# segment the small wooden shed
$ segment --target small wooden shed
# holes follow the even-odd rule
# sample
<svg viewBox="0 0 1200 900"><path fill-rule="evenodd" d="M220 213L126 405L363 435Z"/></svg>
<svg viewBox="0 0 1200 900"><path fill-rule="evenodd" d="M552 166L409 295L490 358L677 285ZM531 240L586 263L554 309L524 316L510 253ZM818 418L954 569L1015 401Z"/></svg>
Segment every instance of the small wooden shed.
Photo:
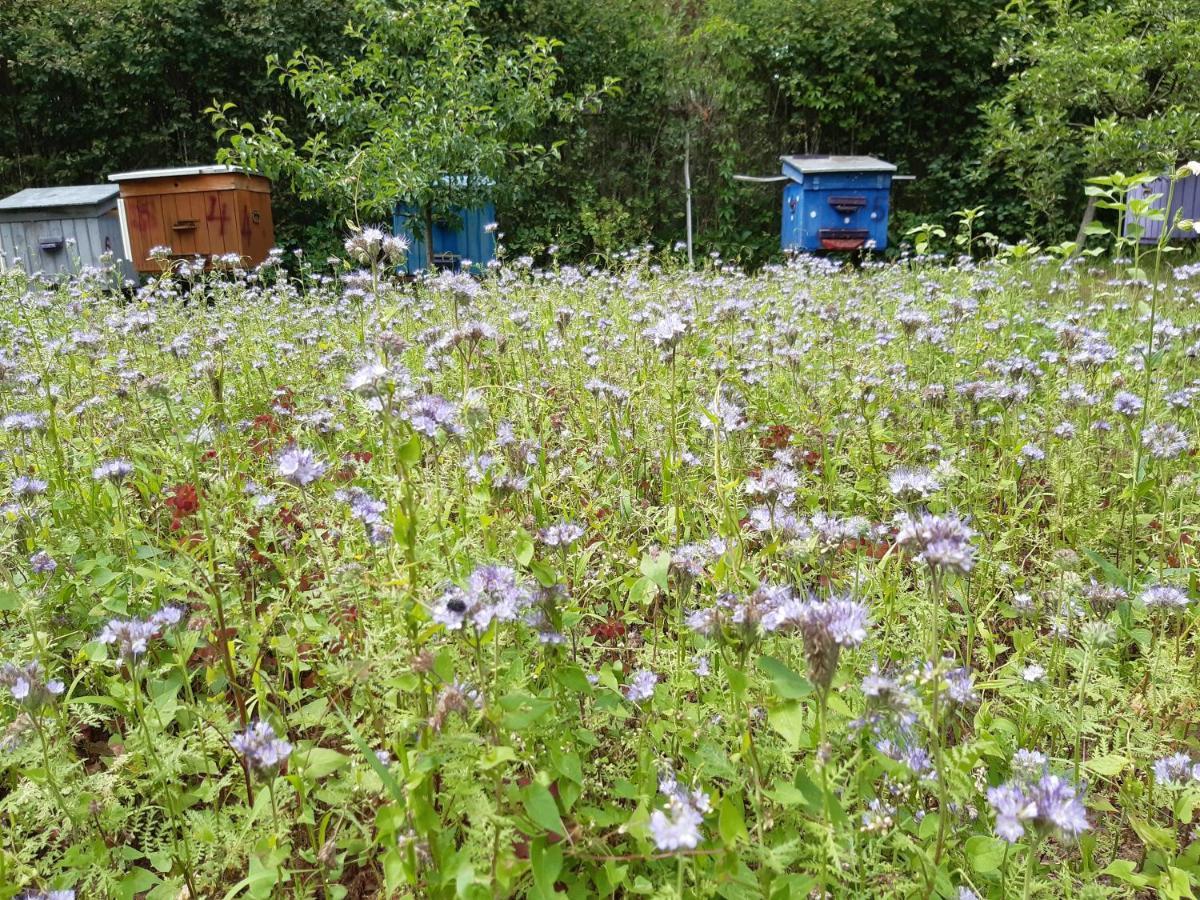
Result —
<svg viewBox="0 0 1200 900"><path fill-rule="evenodd" d="M131 261L139 272L153 273L161 271L161 263L148 259L154 247L169 247L171 258L218 257L236 253L245 268L260 264L274 245L269 179L232 165L202 166L134 171L110 175L108 180L119 184L121 214Z"/></svg>
<svg viewBox="0 0 1200 900"><path fill-rule="evenodd" d="M102 184L26 189L0 200L0 267L21 266L29 274L39 273L52 278L67 276L84 267L99 267L104 254L111 254L123 277L131 277L132 270L129 265L118 214L118 188L113 185Z"/></svg>

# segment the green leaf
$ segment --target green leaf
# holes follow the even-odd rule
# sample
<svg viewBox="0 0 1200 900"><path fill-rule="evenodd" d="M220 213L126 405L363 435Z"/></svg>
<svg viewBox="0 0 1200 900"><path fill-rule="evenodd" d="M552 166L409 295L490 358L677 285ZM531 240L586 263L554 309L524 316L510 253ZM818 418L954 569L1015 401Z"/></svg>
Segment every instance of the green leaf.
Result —
<svg viewBox="0 0 1200 900"><path fill-rule="evenodd" d="M537 781L533 781L522 791L522 800L525 811L534 824L548 832L565 836L566 830L562 822L555 799L546 786Z"/></svg>
<svg viewBox="0 0 1200 900"><path fill-rule="evenodd" d="M668 577L670 561L670 554L663 552L656 554L644 554L639 565L639 571L647 578L654 582L659 588L665 592L669 589L668 584Z"/></svg>
<svg viewBox="0 0 1200 900"><path fill-rule="evenodd" d="M812 686L806 678L795 673L784 664L773 657L764 655L759 658L758 665L772 680L775 694L781 698L790 700L799 699L809 696L812 692Z"/></svg>
<svg viewBox="0 0 1200 900"><path fill-rule="evenodd" d="M420 461L422 449L422 443L419 435L414 432L406 443L400 446L397 451L398 458L403 465L410 467L416 465Z"/></svg>
<svg viewBox="0 0 1200 900"><path fill-rule="evenodd" d="M1128 820L1131 826L1138 837L1147 848L1155 848L1170 852L1174 852L1176 845L1175 833L1172 829L1151 824L1146 820L1137 816L1129 815Z"/></svg>
<svg viewBox="0 0 1200 900"><path fill-rule="evenodd" d="M349 764L349 757L331 748L316 747L306 753L296 754L295 758L300 759L303 764L303 772L305 777L314 781L326 777L341 768Z"/></svg>
<svg viewBox="0 0 1200 900"><path fill-rule="evenodd" d="M797 702L791 701L772 708L769 712L768 720L771 725L786 741L790 749L795 750L806 745L808 733L803 706Z"/></svg>
<svg viewBox="0 0 1200 900"><path fill-rule="evenodd" d="M986 835L974 835L964 843L964 851L973 870L981 874L986 874L998 871L1002 866L1008 846L1007 843L997 838Z"/></svg>
<svg viewBox="0 0 1200 900"><path fill-rule="evenodd" d="M1085 769L1104 777L1112 777L1120 773L1131 762L1128 758L1119 754L1109 754L1088 760L1083 763Z"/></svg>
<svg viewBox="0 0 1200 900"><path fill-rule="evenodd" d="M724 844L731 847L741 841L748 840L749 835L745 824L742 797L738 794L727 794L722 800L719 811L718 830Z"/></svg>
<svg viewBox="0 0 1200 900"><path fill-rule="evenodd" d="M506 745L492 746L483 756L480 763L481 770L489 770L505 762L516 760L516 754L513 748Z"/></svg>
<svg viewBox="0 0 1200 900"><path fill-rule="evenodd" d="M530 863L534 881L535 895L546 898L553 898L557 896L554 887L563 864L563 853L561 845L556 844L548 846L544 838L539 837L530 844Z"/></svg>
<svg viewBox="0 0 1200 900"><path fill-rule="evenodd" d="M527 532L522 529L516 534L514 549L514 559L522 566L528 566L532 559L534 554L534 543L531 536Z"/></svg>
<svg viewBox="0 0 1200 900"><path fill-rule="evenodd" d="M554 675L556 681L567 689L578 693L591 694L593 689L584 672L577 666L566 664L559 668Z"/></svg>
<svg viewBox="0 0 1200 900"><path fill-rule="evenodd" d="M142 867L133 867L129 873L117 883L115 896L120 900L132 900L136 895L147 891L159 882L159 877L154 873Z"/></svg>

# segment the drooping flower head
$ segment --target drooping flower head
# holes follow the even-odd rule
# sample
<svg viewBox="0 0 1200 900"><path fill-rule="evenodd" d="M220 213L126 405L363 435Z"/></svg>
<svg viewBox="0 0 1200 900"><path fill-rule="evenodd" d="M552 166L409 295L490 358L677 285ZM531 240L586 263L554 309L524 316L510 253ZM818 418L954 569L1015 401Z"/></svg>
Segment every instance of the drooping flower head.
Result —
<svg viewBox="0 0 1200 900"><path fill-rule="evenodd" d="M819 690L827 691L834 677L841 649L860 645L866 639L869 622L869 612L865 604L846 596L836 596L825 601L810 595L804 599L794 598L780 605L769 620L773 628L798 630L802 637L810 679Z"/></svg>

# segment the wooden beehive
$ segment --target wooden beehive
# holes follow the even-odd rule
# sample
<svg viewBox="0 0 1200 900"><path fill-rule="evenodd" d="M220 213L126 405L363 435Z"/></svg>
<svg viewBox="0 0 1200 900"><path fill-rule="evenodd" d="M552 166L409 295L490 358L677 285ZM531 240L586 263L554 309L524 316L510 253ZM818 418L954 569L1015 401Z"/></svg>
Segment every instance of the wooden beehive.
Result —
<svg viewBox="0 0 1200 900"><path fill-rule="evenodd" d="M109 175L109 180L119 184L121 212L130 258L138 272L161 272L162 263L149 257L154 247L168 247L172 258L213 258L236 254L245 268L260 264L274 245L269 179L232 166L211 166L136 171Z"/></svg>

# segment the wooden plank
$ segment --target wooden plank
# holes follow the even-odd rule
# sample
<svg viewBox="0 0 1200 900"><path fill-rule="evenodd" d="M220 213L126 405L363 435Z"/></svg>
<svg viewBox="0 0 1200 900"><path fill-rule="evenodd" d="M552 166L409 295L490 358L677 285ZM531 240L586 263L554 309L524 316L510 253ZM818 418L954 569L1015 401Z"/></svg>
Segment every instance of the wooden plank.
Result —
<svg viewBox="0 0 1200 900"><path fill-rule="evenodd" d="M129 198L143 196L183 193L203 193L211 191L221 191L242 190L260 193L270 193L270 181L262 176L249 176L238 173L221 174L185 176L127 181L120 182L121 197Z"/></svg>

